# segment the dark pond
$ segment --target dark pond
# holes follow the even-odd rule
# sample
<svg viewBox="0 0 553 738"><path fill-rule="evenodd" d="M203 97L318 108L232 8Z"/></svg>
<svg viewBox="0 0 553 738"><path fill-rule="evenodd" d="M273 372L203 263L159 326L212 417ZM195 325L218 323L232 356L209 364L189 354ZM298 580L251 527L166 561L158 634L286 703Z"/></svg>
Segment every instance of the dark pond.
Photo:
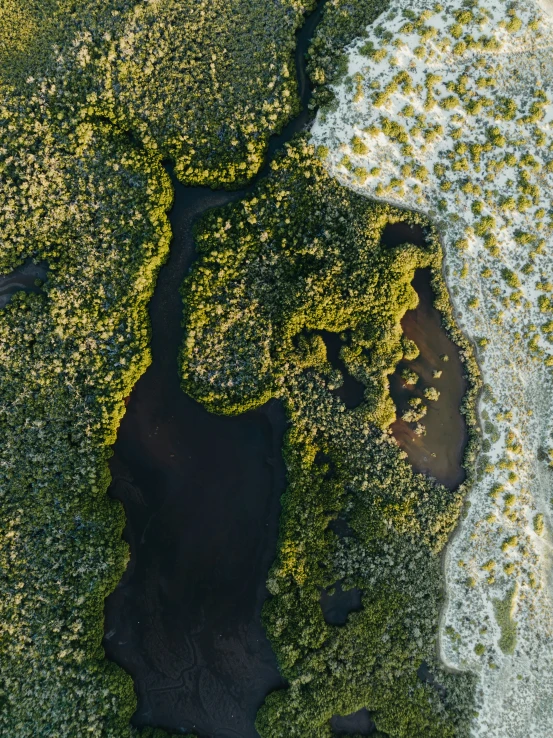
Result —
<svg viewBox="0 0 553 738"><path fill-rule="evenodd" d="M319 331L325 343L327 351L327 358L330 364L342 374L343 382L341 386L333 391L344 403L348 409L352 409L363 403L365 387L364 384L353 377L348 371L346 366L340 356L340 352L344 342L341 338L340 334L327 331Z"/></svg>
<svg viewBox="0 0 553 738"><path fill-rule="evenodd" d="M351 735L362 736L372 736L376 731L376 727L369 713L366 709L362 709L347 716L334 716L331 720L331 728L336 735L345 736Z"/></svg>
<svg viewBox="0 0 553 738"><path fill-rule="evenodd" d="M153 363L134 388L118 434L111 466L113 478L111 493L124 503L127 516L125 535L131 546L131 561L122 581L106 602L105 653L132 675L140 701L134 723L192 730L205 736L255 738L255 714L269 690L283 686L273 654L261 624L261 608L267 595L265 581L276 550L280 496L285 487L285 471L281 455L282 437L286 422L282 407L275 402L258 411L231 418L211 415L181 391L177 370L177 355L182 336L179 286L195 254L191 226L196 215L229 199L229 194L176 186L175 206L171 215L174 238L169 262L162 268L151 304Z"/></svg>
<svg viewBox="0 0 553 738"><path fill-rule="evenodd" d="M170 259L160 272L150 308L153 363L132 390L114 449L111 494L123 502L127 516L125 535L131 546L131 561L121 583L105 602L105 654L131 673L138 696L138 709L132 721L137 725L151 725L220 738L256 738L255 716L268 691L284 686L274 656L261 624L261 608L268 594L265 585L269 568L275 556L281 496L287 479L280 449L286 421L282 407L274 401L258 411L231 418L211 415L181 391L177 371L178 350L182 340L180 286L196 255L191 231L194 220L210 208L223 205L244 196L255 184L240 192L213 191L205 188L186 188L175 181L175 202L170 217L173 233ZM270 141L268 158L256 181L268 172L268 163L276 149L307 125L312 115L307 108L311 92L306 78L304 56L325 0L299 31L296 57L303 112Z"/></svg>
<svg viewBox="0 0 553 738"><path fill-rule="evenodd" d="M462 466L463 455L468 437L465 421L459 410L462 399L467 389L467 384L458 348L449 338L442 325L440 313L433 306L434 297L431 285L431 275L428 269L417 270L412 284L419 296L419 304L417 308L406 313L402 321L403 333L417 344L420 352L418 357L411 361L402 360L390 380L390 391L398 411L398 416L392 427L394 437L407 454L410 462L416 471L432 476L441 483L452 489L459 485L465 478L465 472ZM409 409L409 399L419 397L427 407L427 413L419 422L425 426L426 435L417 435L414 430L416 424L407 422L400 417ZM405 368L416 372L419 378L415 386L406 384L401 375ZM440 392L438 401L424 399L424 389L434 387ZM441 376L435 377L434 372L441 372Z"/></svg>
<svg viewBox="0 0 553 738"><path fill-rule="evenodd" d="M429 666L423 661L417 672L419 679L423 682L428 684L434 688L438 693L442 699L445 699L447 692L443 685L440 684L436 679L434 675L430 670Z"/></svg>
<svg viewBox="0 0 553 738"><path fill-rule="evenodd" d="M47 276L48 268L46 264L42 263L35 263L28 258L25 263L18 267L9 274L4 276L0 276L0 308L5 307L15 293L19 291L34 292L39 292L42 286L36 284L37 280L44 281Z"/></svg>
<svg viewBox="0 0 553 738"><path fill-rule="evenodd" d="M422 247L425 245L425 235L424 228L417 224L412 224L406 221L399 221L395 223L388 223L383 230L381 236L381 245L391 248L407 243Z"/></svg>
<svg viewBox="0 0 553 738"><path fill-rule="evenodd" d="M361 610L362 606L362 593L360 589L356 587L344 590L339 581L334 587L334 591L332 594L324 588L321 592L320 601L321 607L325 621L331 625L342 625L346 623L348 615L352 612Z"/></svg>

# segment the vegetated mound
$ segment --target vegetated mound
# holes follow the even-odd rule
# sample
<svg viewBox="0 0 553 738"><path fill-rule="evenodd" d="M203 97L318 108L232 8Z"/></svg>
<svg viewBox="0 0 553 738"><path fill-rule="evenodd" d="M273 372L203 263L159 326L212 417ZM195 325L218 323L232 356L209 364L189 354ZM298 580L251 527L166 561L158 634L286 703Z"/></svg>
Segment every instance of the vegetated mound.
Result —
<svg viewBox="0 0 553 738"><path fill-rule="evenodd" d="M379 242L387 222L408 218L415 223L423 219L355 195L328 177L312 148L301 138L272 164L272 173L244 200L207 214L197 225L196 237L200 255L184 285L185 339L181 356L184 389L214 412L233 414L261 404L274 395L284 398L291 426L284 445L289 485L284 497L277 559L267 582L272 596L265 607L264 622L289 688L269 695L258 716L257 727L263 738L319 738L332 735L331 717L369 708L379 729L391 736L467 736L472 692L471 677L443 673L434 655L441 594L440 553L461 509L462 490L452 492L423 476L415 474L387 430L396 413L388 392L387 376L405 354L411 355L415 347L402 336L400 318L417 301L411 282L416 267L432 266L438 276L442 252L431 228L427 248L405 244L389 248ZM366 386L364 403L349 411L333 390L342 382L341 374L329 361L321 331L339 332L345 337L340 356L348 371ZM339 582L362 591L362 610L348 614L344 625L326 623L320 603L320 591ZM421 663L429 663L448 691L440 692L417 677ZM331 522L338 518L348 526L348 536L336 535Z"/></svg>

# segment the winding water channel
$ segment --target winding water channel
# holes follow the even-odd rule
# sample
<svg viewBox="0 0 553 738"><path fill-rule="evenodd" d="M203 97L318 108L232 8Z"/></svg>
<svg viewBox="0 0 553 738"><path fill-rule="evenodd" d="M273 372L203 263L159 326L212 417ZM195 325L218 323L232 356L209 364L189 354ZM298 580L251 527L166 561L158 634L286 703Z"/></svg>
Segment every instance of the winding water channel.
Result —
<svg viewBox="0 0 553 738"><path fill-rule="evenodd" d="M254 182L242 191L229 192L185 187L174 180L175 200L170 216L173 235L170 258L160 271L150 309L153 362L132 390L111 460L112 483L110 493L123 502L127 517L125 536L131 547L131 559L125 575L105 604L105 654L131 673L138 696L138 709L132 721L137 725L153 725L218 738L256 738L255 714L268 692L284 685L261 624L261 608L268 594L264 583L276 550L281 496L287 480L280 449L287 421L280 403L274 401L259 410L230 418L210 414L181 391L177 369L177 356L182 339L180 286L195 257L192 225L207 210L244 197L267 172L273 153L310 122L308 104L311 94L305 68L305 53L324 4L324 0L298 33L296 61L303 112L271 140L265 166ZM372 723L364 714L357 721L370 730ZM349 725L337 723L335 730L347 731ZM329 344L329 353L340 348Z"/></svg>

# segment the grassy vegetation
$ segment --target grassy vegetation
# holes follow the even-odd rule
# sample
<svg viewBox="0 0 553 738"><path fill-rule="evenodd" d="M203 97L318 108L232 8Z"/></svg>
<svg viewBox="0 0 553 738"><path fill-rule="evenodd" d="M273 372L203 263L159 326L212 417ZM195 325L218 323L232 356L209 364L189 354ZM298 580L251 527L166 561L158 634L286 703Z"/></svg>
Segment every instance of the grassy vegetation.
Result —
<svg viewBox="0 0 553 738"><path fill-rule="evenodd" d="M441 599L440 552L459 515L463 490L452 492L413 471L387 430L396 413L388 392L387 376L412 348L403 338L399 319L417 301L411 282L415 268L431 266L438 276L442 256L435 233L423 219L384 205L377 205L345 189L329 178L310 146L301 138L273 163L271 176L240 202L209 213L197 226L196 237L200 255L183 287L185 339L181 355L183 389L216 413L236 414L261 404L271 397L283 398L291 424L284 443L289 485L284 497L277 559L267 582L272 596L264 609L264 622L289 688L270 694L258 715L257 726L263 738L331 736L329 718L365 707L375 713L379 729L394 737L466 735L472 693L470 677L444 673L435 659L437 620ZM350 412L333 391L342 382L327 360L321 329L340 333L346 342L340 354L349 372L366 385L365 402ZM320 587L331 587L338 579L363 591L363 610L349 615L346 626L329 626L324 620L319 602ZM405 245L389 249L380 246L380 235L386 223L406 218L429 227L428 248ZM439 682L447 686L447 697L416 677L421 661L431 664ZM338 518L347 521L353 536L338 537L330 524Z"/></svg>

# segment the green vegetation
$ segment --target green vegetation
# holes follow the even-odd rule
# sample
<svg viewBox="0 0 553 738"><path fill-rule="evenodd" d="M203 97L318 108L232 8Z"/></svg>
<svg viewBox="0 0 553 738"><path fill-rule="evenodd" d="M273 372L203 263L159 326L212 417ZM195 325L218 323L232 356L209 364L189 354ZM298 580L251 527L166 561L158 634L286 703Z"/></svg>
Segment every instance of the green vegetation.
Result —
<svg viewBox="0 0 553 738"><path fill-rule="evenodd" d="M0 529L0 733L25 738L43 735L123 738L139 734L128 722L137 704L130 677L104 658L101 644L104 600L123 573L129 553L121 538L124 517L121 506L108 498L108 459L128 393L149 362L147 304L171 237L165 213L173 195L161 161L172 159L177 176L187 184L237 186L258 172L270 132L278 131L298 107L293 61L294 33L312 0L264 4L241 0L162 0L152 3L45 0L22 4L7 0L0 5L0 118L3 134L0 146L0 270L5 274L27 258L49 263L48 279L40 294L17 294L0 314L2 448L0 470L3 512ZM388 736L443 738L465 735L473 679L442 672L433 655L442 583L438 556L458 516L463 490L452 493L413 472L385 430L395 415L386 380L400 359L416 357L417 347L402 338L399 319L417 300L410 283L416 267L433 266L437 301L449 330L454 332L446 291L439 276L441 253L433 230L426 250L407 245L385 251L378 237L387 221L419 217L368 203L332 182L302 140L273 165L273 174L252 197L207 217L196 233L201 257L185 287L187 338L182 354L184 388L215 412L237 413L275 396L283 398L292 424L285 447L290 483L285 497L278 556L268 582L273 596L264 613L266 626L290 688L270 695L257 720L262 737L330 735L329 716L369 706ZM338 49L381 9L375 2L330 0L309 61L317 85L341 71ZM350 413L333 393L334 374L317 329L347 332L342 357L350 373L366 385L365 403ZM339 629L325 624L318 601L319 590L340 578L364 591L364 608ZM424 659L447 688L446 698L416 676ZM339 540L328 524L337 517L346 517L356 536ZM399 141L406 140L406 129L383 118L382 126ZM319 451L332 462L330 479L319 463ZM474 425L471 394L463 409ZM362 166L351 168L359 181L368 175ZM412 171L423 182L429 173L420 166ZM141 735L156 738L164 733L147 728ZM321 87L317 100L331 100ZM395 83L408 90L407 76Z"/></svg>
<svg viewBox="0 0 553 738"><path fill-rule="evenodd" d="M308 71L315 88L311 107L323 106L332 107L334 95L328 85L344 75L347 70L347 58L343 49L358 36L366 26L378 17L380 13L388 7L390 0L327 0L322 18L316 30L309 52ZM363 53L376 62L382 61L387 55L386 49L373 50L372 45L364 48Z"/></svg>
<svg viewBox="0 0 553 738"><path fill-rule="evenodd" d="M128 559L127 545L120 539L125 519L121 506L105 495L110 479L107 462L124 406L123 400L149 362L147 307L156 273L168 251L170 232L165 212L172 200L170 182L164 170L108 124L84 124L77 130L52 126L44 131L29 110L3 107L0 114L16 133L0 156L4 174L0 196L0 227L4 240L0 263L5 272L26 257L49 262L49 277L40 294L17 293L0 313L1 399L2 447L0 451L0 483L2 506L0 537L0 734L21 737L44 735L134 736L128 723L137 703L130 677L104 658L102 646L104 599L120 579Z"/></svg>
<svg viewBox="0 0 553 738"><path fill-rule="evenodd" d="M402 371L401 376L406 385L416 385L420 376L414 371L407 368Z"/></svg>
<svg viewBox="0 0 553 738"><path fill-rule="evenodd" d="M413 347L402 336L400 318L417 300L411 284L415 268L431 266L439 283L441 253L435 232L431 228L427 249L406 245L388 249L379 244L384 225L399 219L422 223L421 217L368 201L330 180L311 147L301 138L272 164L272 174L245 200L207 214L197 226L196 237L200 255L183 287L185 338L181 354L183 389L213 412L238 414L278 396L283 399L291 425L284 442L289 484L282 501L283 510L277 558L267 581L272 597L263 610L265 625L289 688L270 694L258 715L257 726L263 738L318 738L331 735L329 717L366 707L375 713L378 727L391 736L461 736L467 733L473 678L443 672L435 657L435 640L441 596L440 552L460 512L463 490L452 492L412 470L386 429L396 412L388 392L387 376ZM327 359L321 329L346 335L341 355L350 373L365 384L365 402L350 412L334 393L335 373ZM363 591L363 610L349 615L346 625L336 628L325 623L319 601L320 587L330 587L340 580ZM448 688L446 697L418 679L417 668L425 660ZM340 539L332 530L331 521L345 518L354 535Z"/></svg>
<svg viewBox="0 0 553 738"><path fill-rule="evenodd" d="M3 442L0 452L0 572L0 734L24 738L42 735L122 738L139 734L129 723L137 703L130 676L104 658L102 646L104 597L115 587L127 564L128 550L121 537L125 517L121 506L106 496L110 478L107 463L128 394L150 361L147 307L158 270L168 252L170 230L166 216L173 194L161 161L172 158L177 175L186 183L236 186L258 171L270 132L278 131L298 108L293 52L295 32L312 0L261 4L246 0L137 3L126 0L33 0L25 3L3 0L0 5L0 272L5 275L26 259L49 263L48 278L40 294L17 293L0 313L0 418ZM161 731L145 730L144 735L160 737Z"/></svg>
<svg viewBox="0 0 553 738"><path fill-rule="evenodd" d="M501 631L501 635L498 644L502 651L506 654L513 654L516 646L516 623L513 619L513 615L518 589L516 583L506 594L504 599L494 599L494 610L496 619Z"/></svg>
<svg viewBox="0 0 553 738"><path fill-rule="evenodd" d="M303 13L314 8L315 0L287 0L270 4L239 0L167 0L138 4L131 0L76 0L34 0L23 9L15 0L4 0L0 9L0 82L17 84L25 97L38 90L47 91L54 108L53 115L75 126L83 119L106 118L128 132L156 158L173 159L177 176L186 184L233 185L249 180L260 168L270 134L279 130L299 109L294 59L295 32L302 23ZM62 45L62 56L56 56L54 42Z"/></svg>

